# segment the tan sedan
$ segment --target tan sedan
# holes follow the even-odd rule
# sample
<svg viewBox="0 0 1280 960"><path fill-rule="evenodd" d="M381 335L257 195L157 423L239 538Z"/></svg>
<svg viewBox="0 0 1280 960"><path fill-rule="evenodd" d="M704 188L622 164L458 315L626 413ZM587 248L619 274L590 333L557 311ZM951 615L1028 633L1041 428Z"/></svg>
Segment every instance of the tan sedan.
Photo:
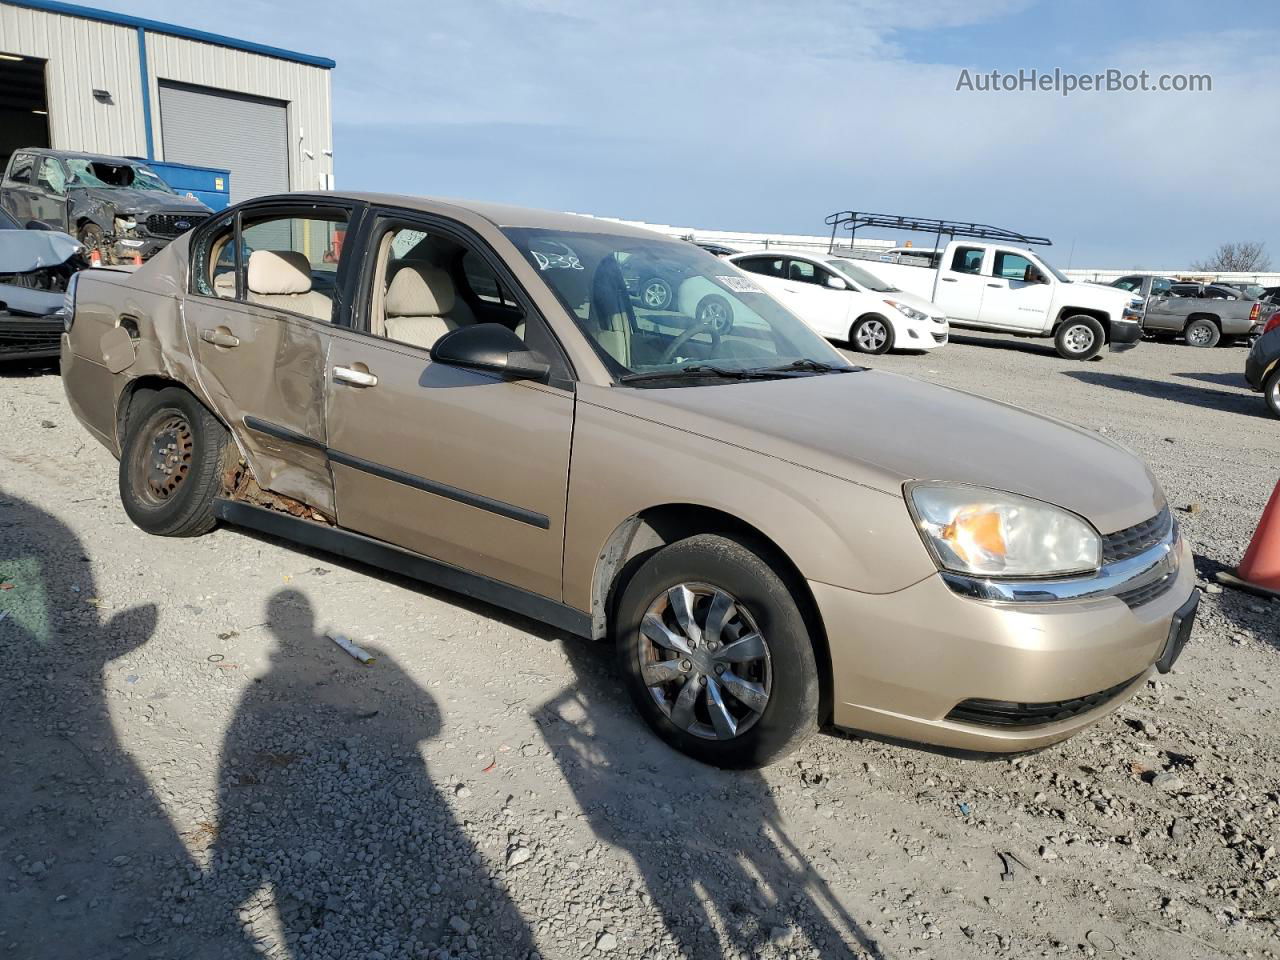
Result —
<svg viewBox="0 0 1280 960"><path fill-rule="evenodd" d="M668 743L714 765L754 766L780 758L823 723L954 748L1011 752L1056 743L1123 703L1154 667L1167 671L1188 637L1197 601L1190 553L1148 468L1132 454L1092 432L967 394L854 366L742 274L691 244L601 220L510 208L376 195L313 194L258 198L214 216L133 273L81 272L61 353L67 398L85 427L119 457L123 508L142 530L165 536L196 536L225 521L405 573L617 646L619 667L644 718ZM628 285L629 261L662 263L674 293L659 310Z"/></svg>

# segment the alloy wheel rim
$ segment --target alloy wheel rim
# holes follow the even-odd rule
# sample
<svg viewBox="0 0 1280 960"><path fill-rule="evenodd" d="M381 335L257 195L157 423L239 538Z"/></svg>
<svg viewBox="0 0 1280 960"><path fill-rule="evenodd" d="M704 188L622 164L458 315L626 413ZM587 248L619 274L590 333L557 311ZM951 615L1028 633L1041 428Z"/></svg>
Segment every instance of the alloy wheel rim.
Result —
<svg viewBox="0 0 1280 960"><path fill-rule="evenodd" d="M1068 330L1065 339L1070 350L1075 353L1083 353L1092 348L1094 344L1094 332L1085 325L1077 325Z"/></svg>
<svg viewBox="0 0 1280 960"><path fill-rule="evenodd" d="M149 431L149 438L140 451L138 464L142 486L149 498L158 503L168 501L189 475L194 456L194 436L186 417L177 412L165 412L154 420Z"/></svg>
<svg viewBox="0 0 1280 960"><path fill-rule="evenodd" d="M1198 325L1191 328L1188 334L1189 338L1193 344L1197 346L1207 344L1211 338L1210 332L1203 325Z"/></svg>
<svg viewBox="0 0 1280 960"><path fill-rule="evenodd" d="M749 611L725 590L703 583L689 582L670 587L651 602L642 619L639 657L642 680L658 707L675 726L704 740L728 740L741 736L757 722L769 703L773 678L769 647Z"/></svg>
<svg viewBox="0 0 1280 960"><path fill-rule="evenodd" d="M707 305L704 311L704 322L708 322L718 331L722 332L727 324L727 313L725 307L718 303L713 302Z"/></svg>
<svg viewBox="0 0 1280 960"><path fill-rule="evenodd" d="M859 346L867 351L873 351L878 349L886 342L888 334L883 324L878 321L869 321L860 326L857 332L857 341Z"/></svg>
<svg viewBox="0 0 1280 960"><path fill-rule="evenodd" d="M659 308L667 301L667 295L666 290L660 283L654 282L647 285L644 289L643 298L646 306L653 308Z"/></svg>

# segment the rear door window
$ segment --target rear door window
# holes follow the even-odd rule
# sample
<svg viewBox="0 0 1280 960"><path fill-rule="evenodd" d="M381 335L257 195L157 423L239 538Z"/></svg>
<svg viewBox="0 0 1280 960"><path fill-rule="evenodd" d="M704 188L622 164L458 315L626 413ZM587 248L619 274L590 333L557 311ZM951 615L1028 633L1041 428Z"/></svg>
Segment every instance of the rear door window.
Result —
<svg viewBox="0 0 1280 960"><path fill-rule="evenodd" d="M784 276L783 268L784 260L778 257L758 256L744 258L735 262L735 266L743 270L760 275L780 278Z"/></svg>
<svg viewBox="0 0 1280 960"><path fill-rule="evenodd" d="M950 270L956 272L976 275L981 273L982 265L985 251L981 248L967 247L959 247L954 252Z"/></svg>
<svg viewBox="0 0 1280 960"><path fill-rule="evenodd" d="M17 154L12 164L9 178L11 182L22 184L30 184L33 164L33 157L29 154Z"/></svg>

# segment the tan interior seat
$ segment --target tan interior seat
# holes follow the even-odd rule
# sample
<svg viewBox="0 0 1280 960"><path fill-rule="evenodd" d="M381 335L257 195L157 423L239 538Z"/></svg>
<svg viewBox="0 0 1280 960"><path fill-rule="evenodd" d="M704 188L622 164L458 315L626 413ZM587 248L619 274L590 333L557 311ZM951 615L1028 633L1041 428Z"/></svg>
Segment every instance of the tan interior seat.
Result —
<svg viewBox="0 0 1280 960"><path fill-rule="evenodd" d="M310 263L304 255L295 251L255 250L250 255L247 274L248 302L289 310L327 322L332 322L332 303L329 298L313 290Z"/></svg>
<svg viewBox="0 0 1280 960"><path fill-rule="evenodd" d="M385 297L384 333L388 339L429 350L442 335L464 325L474 324L476 320L467 305L457 299L453 283L446 271L430 265L413 263L403 265L393 276Z"/></svg>
<svg viewBox="0 0 1280 960"><path fill-rule="evenodd" d="M235 291L236 285L234 272L227 272L217 274L214 278L213 286L215 294L220 298L233 299L235 296Z"/></svg>

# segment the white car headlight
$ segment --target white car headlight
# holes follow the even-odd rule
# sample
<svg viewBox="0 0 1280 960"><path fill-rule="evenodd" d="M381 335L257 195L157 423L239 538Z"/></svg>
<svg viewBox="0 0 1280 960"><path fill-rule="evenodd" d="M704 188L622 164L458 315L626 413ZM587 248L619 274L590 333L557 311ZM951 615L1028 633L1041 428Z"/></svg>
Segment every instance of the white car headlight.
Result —
<svg viewBox="0 0 1280 960"><path fill-rule="evenodd" d="M886 299L884 302L909 318L918 322L923 322L929 319L928 315L905 304L894 300Z"/></svg>
<svg viewBox="0 0 1280 960"><path fill-rule="evenodd" d="M996 577L1049 577L1097 572L1101 564L1102 540L1096 530L1079 516L1049 504L1013 494L962 484L925 482L909 485L905 494L924 541L941 568L965 574Z"/></svg>

